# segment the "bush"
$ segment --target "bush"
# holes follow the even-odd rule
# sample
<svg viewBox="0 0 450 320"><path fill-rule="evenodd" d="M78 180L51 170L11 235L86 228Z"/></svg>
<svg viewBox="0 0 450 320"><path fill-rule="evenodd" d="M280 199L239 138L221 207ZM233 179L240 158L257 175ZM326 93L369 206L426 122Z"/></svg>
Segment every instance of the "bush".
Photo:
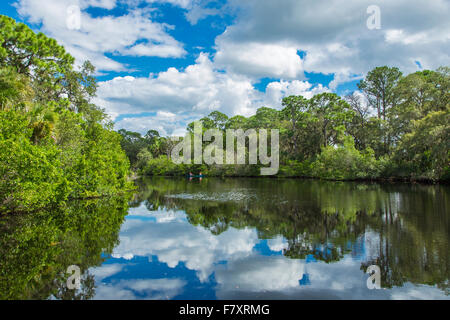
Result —
<svg viewBox="0 0 450 320"><path fill-rule="evenodd" d="M313 173L312 162L308 161L304 161L300 162L301 161L289 160L291 161L287 161L286 165L281 165L280 168L279 172L279 176L290 177L313 177Z"/></svg>
<svg viewBox="0 0 450 320"><path fill-rule="evenodd" d="M182 164L180 165L175 164L169 159L165 156L161 156L157 158L150 159L140 172L140 174L152 176L181 176L186 174L187 166Z"/></svg>
<svg viewBox="0 0 450 320"><path fill-rule="evenodd" d="M314 176L326 179L334 179L338 180L351 179L369 179L378 177L380 172L380 166L375 158L373 149L368 148L362 153L356 149L353 138L349 136L344 138L344 144L337 147L330 146L323 148L321 153L312 165L312 171Z"/></svg>
<svg viewBox="0 0 450 320"><path fill-rule="evenodd" d="M59 157L60 151L53 145L35 145L31 143L32 130L27 127L27 121L25 117L14 111L5 111L0 113L0 211L25 210L28 208L41 208L53 203L57 203L67 199L69 192L68 183L59 167L60 167Z"/></svg>
<svg viewBox="0 0 450 320"><path fill-rule="evenodd" d="M39 138L39 141L33 141L34 129L28 115L16 110L0 111L0 210L4 212L34 210L63 202L69 198L77 198L94 197L115 194L132 187L132 183L128 181L129 169L129 162L120 145L120 135L96 123L88 125L77 115L69 111L63 112L55 127L55 132L50 132Z"/></svg>

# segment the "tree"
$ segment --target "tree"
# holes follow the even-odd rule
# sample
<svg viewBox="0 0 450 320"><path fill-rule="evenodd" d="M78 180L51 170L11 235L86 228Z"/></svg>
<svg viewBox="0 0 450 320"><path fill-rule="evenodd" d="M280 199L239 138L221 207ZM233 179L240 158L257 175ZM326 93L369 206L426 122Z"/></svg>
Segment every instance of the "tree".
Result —
<svg viewBox="0 0 450 320"><path fill-rule="evenodd" d="M396 105L398 98L395 91L396 86L402 77L402 74L399 69L395 67L391 68L385 66L381 67L378 67L369 72L364 80L359 83L358 87L366 96L370 105L377 110L378 118L383 120L381 126L383 133L382 139L384 144L384 153L389 153L389 147L391 140L388 116L389 109Z"/></svg>
<svg viewBox="0 0 450 320"><path fill-rule="evenodd" d="M402 75L398 68L390 68L386 66L378 67L369 72L364 80L363 80L358 84L358 88L365 93L370 105L377 110L378 118L382 118L386 121L387 112L390 107L394 105L396 101L396 97L394 89L400 79L401 79Z"/></svg>
<svg viewBox="0 0 450 320"><path fill-rule="evenodd" d="M292 151L296 156L298 153L298 140L299 136L298 131L298 123L302 121L304 116L303 111L307 108L308 104L308 100L301 96L290 96L282 99L282 106L284 107L281 111L283 118L291 122L291 127L289 131L288 136L292 142L293 146Z"/></svg>
<svg viewBox="0 0 450 320"><path fill-rule="evenodd" d="M432 112L422 119L413 121L411 132L404 135L401 139L397 150L395 156L399 166L408 171L407 173L416 177L425 177L431 179L450 178L450 108L445 111Z"/></svg>
<svg viewBox="0 0 450 320"><path fill-rule="evenodd" d="M225 126L226 129L246 129L248 125L248 120L246 117L239 115L229 118Z"/></svg>
<svg viewBox="0 0 450 320"><path fill-rule="evenodd" d="M278 128L279 126L280 117L279 112L275 109L270 108L266 107L262 107L257 110L255 115L250 117L248 120L248 124L250 128L263 129Z"/></svg>
<svg viewBox="0 0 450 320"><path fill-rule="evenodd" d="M220 130L224 130L226 126L226 124L228 120L229 119L227 115L218 111L212 111L208 116L208 118L212 120L213 126L213 127L218 129Z"/></svg>
<svg viewBox="0 0 450 320"><path fill-rule="evenodd" d="M148 131L144 137L147 141L149 145L153 144L156 140L160 138L160 135L158 131L154 130L148 130Z"/></svg>
<svg viewBox="0 0 450 320"><path fill-rule="evenodd" d="M137 154L143 149L148 147L148 141L142 137L140 133L124 130L126 129L122 129L117 132L122 136L121 144L122 148L125 152L129 159L132 166L133 166L137 163L138 159Z"/></svg>
<svg viewBox="0 0 450 320"><path fill-rule="evenodd" d="M334 93L323 93L317 95L310 99L306 111L310 117L310 121L317 123L320 132L319 133L321 137L321 145L325 147L329 145L337 144L343 131L344 126L352 120L354 114L347 102Z"/></svg>
<svg viewBox="0 0 450 320"><path fill-rule="evenodd" d="M70 72L74 63L74 58L69 55L62 46L58 45L56 40L47 37L41 33L35 34L29 27L22 23L17 23L11 18L4 16L0 16L0 66L14 68L16 72L30 78L36 91L36 94L41 98L52 96L60 98L63 93L64 80Z"/></svg>
<svg viewBox="0 0 450 320"><path fill-rule="evenodd" d="M411 74L401 79L395 89L395 92L399 100L396 106L392 108L391 117L391 128L394 144L405 134L411 132L413 121L418 120L426 116L431 112L445 111L450 105L450 75L449 68L440 68L436 71L427 70Z"/></svg>
<svg viewBox="0 0 450 320"><path fill-rule="evenodd" d="M353 121L348 125L347 130L353 137L355 141L355 145L358 150L364 150L368 145L370 137L370 133L368 129L368 119L370 115L369 105L364 102L362 96L358 92L354 92L344 97L345 99L350 106L354 113Z"/></svg>
<svg viewBox="0 0 450 320"><path fill-rule="evenodd" d="M69 108L74 111L88 113L90 105L89 101L95 94L97 86L94 76L95 68L89 61L84 62L79 71L74 70L75 59L65 51L64 47L58 44L56 40L49 38L42 33L35 34L29 27L22 23L17 23L11 18L0 15L0 67L8 67L29 79L35 95L35 100L40 103L46 103L50 101L57 101L66 100Z"/></svg>
<svg viewBox="0 0 450 320"><path fill-rule="evenodd" d="M1 130L0 139L1 150L0 165L0 209L8 212L33 210L64 203L67 199L93 197L115 194L131 187L128 177L129 173L129 162L120 145L121 136L112 130L112 124L103 110L90 102L98 86L93 76L95 69L89 62L84 63L79 71L75 71L74 60L54 39L47 38L44 34L36 34L24 24L18 24L11 18L0 16L0 126Z"/></svg>
<svg viewBox="0 0 450 320"><path fill-rule="evenodd" d="M30 107L32 100L34 96L34 92L31 86L29 79L25 76L17 73L13 68L7 67L2 67L0 70L0 110L13 109L26 110Z"/></svg>

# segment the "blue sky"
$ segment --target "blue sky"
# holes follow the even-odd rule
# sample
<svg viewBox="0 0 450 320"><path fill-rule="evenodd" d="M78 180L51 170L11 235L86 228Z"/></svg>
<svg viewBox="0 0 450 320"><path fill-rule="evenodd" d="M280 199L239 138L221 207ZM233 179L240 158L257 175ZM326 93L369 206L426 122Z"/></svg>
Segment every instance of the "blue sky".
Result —
<svg viewBox="0 0 450 320"><path fill-rule="evenodd" d="M58 40L81 63L88 58L97 67L99 86L98 95L94 102L104 108L116 123L116 129L124 128L144 133L149 129L157 129L163 134L182 134L188 122L201 117L214 110L219 110L231 116L239 114L248 116L254 114L258 107L265 106L280 109L282 97L294 94L309 97L321 92L329 91L344 95L356 90L356 85L369 70L380 65L396 66L406 73L449 65L450 6L448 1L404 0L389 1L297 0L105 0L17 0L0 2L0 13L10 16ZM379 8L380 29L367 28L367 20L375 17L366 9L375 3Z"/></svg>

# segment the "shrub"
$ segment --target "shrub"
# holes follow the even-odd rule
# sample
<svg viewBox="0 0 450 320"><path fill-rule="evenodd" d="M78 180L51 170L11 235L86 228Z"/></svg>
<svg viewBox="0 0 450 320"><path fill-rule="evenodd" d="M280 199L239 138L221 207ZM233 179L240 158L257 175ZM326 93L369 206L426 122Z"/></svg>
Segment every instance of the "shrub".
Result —
<svg viewBox="0 0 450 320"><path fill-rule="evenodd" d="M314 175L321 178L341 180L346 179L365 179L378 177L380 170L379 164L375 158L373 150L369 148L362 152L358 151L355 147L354 141L352 137L348 136L344 138L344 144L337 147L331 146L323 148L321 153L312 165L312 170Z"/></svg>

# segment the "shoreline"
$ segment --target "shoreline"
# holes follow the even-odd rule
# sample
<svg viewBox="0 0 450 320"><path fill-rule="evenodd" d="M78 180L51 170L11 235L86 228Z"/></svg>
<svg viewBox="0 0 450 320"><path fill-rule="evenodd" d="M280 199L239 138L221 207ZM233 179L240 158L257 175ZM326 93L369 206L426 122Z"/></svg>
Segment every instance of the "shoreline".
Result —
<svg viewBox="0 0 450 320"><path fill-rule="evenodd" d="M318 177L296 176L280 176L276 175L270 176L224 176L204 175L201 179L212 178L238 178L261 179L283 179L306 180L317 180L335 182L354 182L369 183L367 182L376 183L393 183L412 184L435 185L439 184L446 185L450 184L450 180L435 180L423 178L418 179L402 178L398 177L384 178L372 178L340 179L322 178ZM169 178L185 178L185 176L177 175L136 175L134 181L144 178L158 177Z"/></svg>
<svg viewBox="0 0 450 320"><path fill-rule="evenodd" d="M43 211L48 210L56 209L70 202L75 201L82 201L97 200L115 197L118 196L122 196L128 193L134 192L138 189L136 185L134 189L125 190L117 193L111 194L107 194L96 196L85 197L69 198L66 200L59 203L52 204L47 206L33 209L25 210L20 209L16 210L6 211L0 212L0 218L4 216L12 215L16 215L31 214Z"/></svg>

